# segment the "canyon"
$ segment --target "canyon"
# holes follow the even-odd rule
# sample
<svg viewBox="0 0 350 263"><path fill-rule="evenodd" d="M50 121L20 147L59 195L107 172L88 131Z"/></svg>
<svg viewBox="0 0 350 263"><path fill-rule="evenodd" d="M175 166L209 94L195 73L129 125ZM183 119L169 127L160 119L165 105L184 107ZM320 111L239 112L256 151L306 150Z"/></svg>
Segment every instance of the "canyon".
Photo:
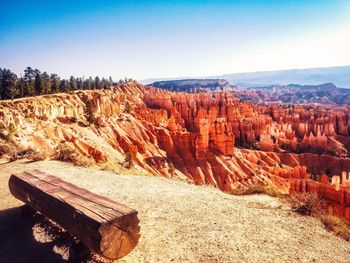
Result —
<svg viewBox="0 0 350 263"><path fill-rule="evenodd" d="M174 92L150 86L144 86L134 81L130 81L105 90L88 90L3 101L0 102L0 153L2 159L9 159L30 152L52 159L63 159L83 165L94 165L106 169L125 169L125 157L130 153L133 157L135 170L140 173L186 180L197 185L210 185L227 193L248 188L253 185L260 185L282 194L297 192L316 192L329 202L329 211L350 220L350 109L348 105L326 105L316 104L304 105L258 104L237 99L234 91L209 91L196 93ZM175 171L170 170L173 165Z"/></svg>

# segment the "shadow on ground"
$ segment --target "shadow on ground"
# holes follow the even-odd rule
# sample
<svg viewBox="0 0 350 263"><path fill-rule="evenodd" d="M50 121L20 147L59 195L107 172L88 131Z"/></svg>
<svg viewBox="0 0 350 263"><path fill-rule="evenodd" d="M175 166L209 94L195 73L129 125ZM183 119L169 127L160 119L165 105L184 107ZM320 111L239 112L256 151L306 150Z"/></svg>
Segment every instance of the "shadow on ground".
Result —
<svg viewBox="0 0 350 263"><path fill-rule="evenodd" d="M74 242L74 238L67 232L38 213L26 217L22 217L20 211L20 207L16 207L0 211L0 262L6 263L45 262L67 262L69 253L69 246Z"/></svg>

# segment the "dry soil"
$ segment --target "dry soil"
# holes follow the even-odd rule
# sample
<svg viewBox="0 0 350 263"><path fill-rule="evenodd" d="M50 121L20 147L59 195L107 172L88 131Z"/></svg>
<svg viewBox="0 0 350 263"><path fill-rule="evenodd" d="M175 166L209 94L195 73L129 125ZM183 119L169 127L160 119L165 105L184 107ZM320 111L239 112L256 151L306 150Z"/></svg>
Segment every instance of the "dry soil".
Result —
<svg viewBox="0 0 350 263"><path fill-rule="evenodd" d="M141 228L141 237L136 248L119 262L318 262L350 262L350 243L327 231L317 219L301 216L292 212L290 208L275 198L264 195L238 196L231 196L211 187L191 185L187 183L158 177L124 175L106 171L102 171L72 166L68 164L54 161L44 161L32 163L18 161L0 165L0 262L66 262L68 257L68 248L73 239L64 231L39 215L31 219L22 219L18 213L18 207L22 204L10 195L7 184L10 174L35 168L48 172L74 184L122 203L138 210ZM90 262L100 262L104 259L93 256Z"/></svg>

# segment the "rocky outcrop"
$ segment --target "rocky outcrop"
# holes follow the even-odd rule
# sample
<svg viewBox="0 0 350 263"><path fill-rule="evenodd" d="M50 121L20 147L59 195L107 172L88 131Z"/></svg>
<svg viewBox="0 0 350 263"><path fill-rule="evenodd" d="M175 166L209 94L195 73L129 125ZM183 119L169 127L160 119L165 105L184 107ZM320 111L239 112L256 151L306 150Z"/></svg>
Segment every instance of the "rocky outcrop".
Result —
<svg viewBox="0 0 350 263"><path fill-rule="evenodd" d="M271 187L283 194L300 189L314 189L310 177L324 173L336 176L350 171L350 160L347 156L349 149L349 112L345 109L340 112L317 106L297 106L257 105L238 101L231 92L175 93L151 87L145 87L136 82L129 82L110 89L95 91L80 91L69 94L58 94L0 102L0 127L1 143L19 152L31 150L45 154L51 158L57 158L57 154L63 155L68 160L81 158L101 167L111 167L122 170L126 155L133 156L136 169L140 172L169 177L181 177L200 185L208 184L230 193L239 188L246 188L253 184L259 184ZM316 183L321 190L324 185L336 190L318 191L330 196L346 194L349 187L348 179L343 177L333 177L333 185L325 181ZM345 207L346 201L337 201L339 206ZM346 208L339 214L347 216ZM175 171L170 170L171 165L175 167Z"/></svg>
<svg viewBox="0 0 350 263"><path fill-rule="evenodd" d="M290 194L297 192L308 192L315 193L321 198L325 200L330 214L334 214L345 218L350 221L350 192L349 181L350 175L348 176L346 172L343 170L342 177L338 176L333 176L330 184L328 177L325 175L321 176L319 182L310 179L296 180L291 180Z"/></svg>

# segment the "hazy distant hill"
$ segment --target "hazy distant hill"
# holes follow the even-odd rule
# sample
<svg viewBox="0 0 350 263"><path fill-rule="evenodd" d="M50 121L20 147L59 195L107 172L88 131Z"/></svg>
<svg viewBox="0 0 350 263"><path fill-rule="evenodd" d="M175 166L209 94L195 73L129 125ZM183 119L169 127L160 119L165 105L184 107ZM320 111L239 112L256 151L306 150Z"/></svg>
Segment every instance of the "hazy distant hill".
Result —
<svg viewBox="0 0 350 263"><path fill-rule="evenodd" d="M229 82L223 79L184 79L180 80L175 80L157 81L150 84L151 85L156 87L174 91L196 92L198 90L225 90L229 89L231 90L232 88L229 83Z"/></svg>
<svg viewBox="0 0 350 263"><path fill-rule="evenodd" d="M350 66L340 66L338 67L319 68L301 69L296 69L272 71L267 71L244 73L238 73L222 75L218 76L204 77L206 79L224 79L230 82L231 85L237 85L241 87L251 87L273 85L287 85L293 83L293 84L310 85L318 85L324 83L334 83L337 87L350 88ZM141 82L148 84L160 80L170 80L173 78L155 79L145 80ZM181 80L185 78L177 78Z"/></svg>
<svg viewBox="0 0 350 263"><path fill-rule="evenodd" d="M350 104L350 89L340 88L336 87L333 83L326 83L319 85L301 85L297 84L279 85L269 85L257 87L241 88L241 89L231 85L225 79L185 79L183 80L171 80L154 82L151 85L156 87L173 91L189 92L191 93L201 91L220 91L224 90L229 91L234 91L237 98L246 101L250 101L254 103L268 103L291 104L312 104L337 105Z"/></svg>
<svg viewBox="0 0 350 263"><path fill-rule="evenodd" d="M241 100L250 101L254 103L268 103L291 104L314 104L337 105L350 104L350 89L343 89L337 88L333 83L326 83L321 85L298 85L294 84L286 85L275 85L235 90L235 96Z"/></svg>
<svg viewBox="0 0 350 263"><path fill-rule="evenodd" d="M334 83L338 87L350 88L350 66L344 66L342 67L319 68L303 69L295 69L287 70L271 71L244 73L230 74L219 76L217 77L223 78L227 80L232 84L238 85L243 87L247 87L269 85L286 85L292 83L296 84L311 85L317 85L328 82Z"/></svg>

